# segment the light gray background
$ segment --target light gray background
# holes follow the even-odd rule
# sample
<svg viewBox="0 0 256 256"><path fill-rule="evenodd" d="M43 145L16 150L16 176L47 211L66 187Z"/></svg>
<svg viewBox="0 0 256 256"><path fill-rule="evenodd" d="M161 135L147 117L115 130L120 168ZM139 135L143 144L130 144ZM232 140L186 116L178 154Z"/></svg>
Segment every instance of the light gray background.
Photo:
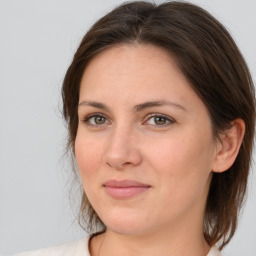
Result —
<svg viewBox="0 0 256 256"><path fill-rule="evenodd" d="M74 218L68 199L68 184L71 179L69 175L68 166L62 159L66 131L64 127L59 109L61 105L60 90L64 74L79 43L86 30L101 16L121 2L116 0L96 0L92 1L78 0L0 0L0 174L0 253L9 254L25 250L38 248L72 240L85 235L73 222ZM255 15L256 1L252 0L237 1L233 0L195 0L190 2L198 3L222 21L232 34L248 63L255 81L256 75L256 35L255 30L256 20ZM256 254L256 180L255 173L250 176L250 184L248 198L238 230L231 243L224 249L225 255L236 256L252 256Z"/></svg>

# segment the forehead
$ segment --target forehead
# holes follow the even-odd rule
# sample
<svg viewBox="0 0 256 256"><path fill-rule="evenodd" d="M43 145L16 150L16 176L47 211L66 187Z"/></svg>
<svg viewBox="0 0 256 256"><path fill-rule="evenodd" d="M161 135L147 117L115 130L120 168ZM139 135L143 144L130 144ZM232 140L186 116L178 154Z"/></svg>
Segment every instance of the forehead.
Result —
<svg viewBox="0 0 256 256"><path fill-rule="evenodd" d="M173 63L174 61L170 53L165 49L161 47L150 44L130 43L132 44L119 44L113 45L102 51L98 54L93 57L89 64L90 65L95 62L99 62L102 61L109 64L111 68L115 63L113 60L117 60L127 64L134 64L134 60L139 64L145 64L142 62L146 59L150 62L158 62L160 65L164 60Z"/></svg>
<svg viewBox="0 0 256 256"><path fill-rule="evenodd" d="M143 89L144 85L146 85L147 89L154 88L160 89L159 85L169 83L167 84L175 83L177 87L181 83L190 87L184 76L176 64L175 60L165 49L148 44L124 44L113 46L101 52L91 60L85 69L81 82L81 93L85 88L88 93L90 89L96 90L108 86L124 87L121 89L129 88L136 83L138 89Z"/></svg>
<svg viewBox="0 0 256 256"><path fill-rule="evenodd" d="M134 108L139 105L150 102L172 102L173 105L178 105L187 110L184 114L184 117L191 122L196 121L200 115L200 120L209 120L209 115L205 105L194 91L184 75L180 70L177 65L174 58L164 49L151 45L119 45L110 48L102 52L93 58L85 70L81 82L79 102L96 102L102 104L113 113L118 114L126 114L131 113Z"/></svg>
<svg viewBox="0 0 256 256"><path fill-rule="evenodd" d="M183 104L185 109L202 108L207 108L192 88L190 84L177 65L175 59L165 49L148 44L123 44L121 45L116 45L101 52L92 59L86 67L81 81L79 101L84 100L103 102L117 108L122 105L132 106L148 101L163 100L175 102L179 104Z"/></svg>

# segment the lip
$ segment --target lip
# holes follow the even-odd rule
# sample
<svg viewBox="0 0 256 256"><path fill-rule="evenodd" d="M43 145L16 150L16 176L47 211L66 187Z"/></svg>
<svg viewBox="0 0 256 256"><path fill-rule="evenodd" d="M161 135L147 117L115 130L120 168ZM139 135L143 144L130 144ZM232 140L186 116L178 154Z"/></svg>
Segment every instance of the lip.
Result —
<svg viewBox="0 0 256 256"><path fill-rule="evenodd" d="M145 192L151 187L150 185L142 183L137 181L131 180L109 180L103 184L103 186L107 194L112 197L116 199L126 199L130 198L135 197L135 196Z"/></svg>

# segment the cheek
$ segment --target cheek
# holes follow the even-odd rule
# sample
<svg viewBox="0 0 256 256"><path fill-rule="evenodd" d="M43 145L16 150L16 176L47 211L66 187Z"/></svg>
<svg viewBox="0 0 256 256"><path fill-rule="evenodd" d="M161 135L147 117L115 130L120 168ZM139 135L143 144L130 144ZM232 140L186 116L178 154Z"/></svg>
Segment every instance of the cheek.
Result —
<svg viewBox="0 0 256 256"><path fill-rule="evenodd" d="M175 172L179 169L185 170L184 165L186 165L193 160L196 154L195 147L190 146L193 144L191 138L185 137L178 134L171 135L173 136L159 137L153 141L147 141L147 144L144 139L144 152L148 152L144 155L147 155L147 159L151 164L156 169L167 171L170 173Z"/></svg>
<svg viewBox="0 0 256 256"><path fill-rule="evenodd" d="M100 168L101 161L102 155L102 146L99 142L95 144L95 140L88 136L82 136L78 133L75 143L75 155L80 174L83 183L85 183L86 179L90 179L91 176L96 174L98 169Z"/></svg>
<svg viewBox="0 0 256 256"><path fill-rule="evenodd" d="M186 187L195 187L195 191L197 186L204 186L211 171L211 167L213 156L213 150L212 152L213 145L210 135L196 132L191 133L187 132L183 132L179 134L177 132L174 136L156 141L158 142L148 144L145 148L147 151L147 158L156 173L156 177L166 183L170 187L176 190L180 188L182 190Z"/></svg>
<svg viewBox="0 0 256 256"><path fill-rule="evenodd" d="M191 132L184 132L180 135L178 134L168 142L165 143L163 148L162 157L166 159L170 159L170 162L178 168L180 165L182 172L186 172L193 167L199 171L210 165L211 160L213 155L213 150L212 152L213 145L210 134L201 132L196 130Z"/></svg>

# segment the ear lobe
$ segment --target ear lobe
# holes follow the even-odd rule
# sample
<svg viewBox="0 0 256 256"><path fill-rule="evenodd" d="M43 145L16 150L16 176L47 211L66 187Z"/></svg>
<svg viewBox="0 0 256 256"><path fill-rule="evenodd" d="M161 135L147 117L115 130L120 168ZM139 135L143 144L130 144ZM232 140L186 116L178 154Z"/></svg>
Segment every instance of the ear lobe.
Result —
<svg viewBox="0 0 256 256"><path fill-rule="evenodd" d="M233 164L237 156L244 136L245 130L245 124L243 120L239 118L238 118L231 123L232 127L224 132L225 133L220 134L220 140L216 148L216 154L212 169L213 172L223 172L229 169Z"/></svg>

